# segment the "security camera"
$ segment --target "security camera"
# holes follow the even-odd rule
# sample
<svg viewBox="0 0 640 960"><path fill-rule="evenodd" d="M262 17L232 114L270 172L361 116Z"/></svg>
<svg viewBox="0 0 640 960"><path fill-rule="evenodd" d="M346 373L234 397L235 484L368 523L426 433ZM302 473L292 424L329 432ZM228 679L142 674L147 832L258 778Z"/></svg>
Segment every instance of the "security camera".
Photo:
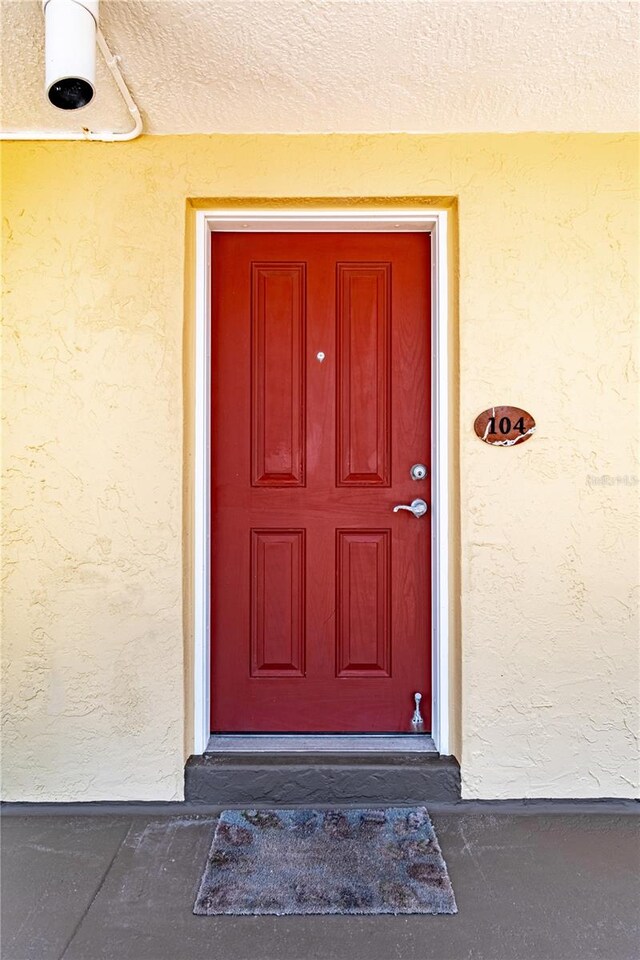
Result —
<svg viewBox="0 0 640 960"><path fill-rule="evenodd" d="M48 100L54 106L63 110L76 110L86 106L93 100L95 93L96 55L96 33L98 25L99 0L43 0L43 10L45 18L45 89Z"/></svg>

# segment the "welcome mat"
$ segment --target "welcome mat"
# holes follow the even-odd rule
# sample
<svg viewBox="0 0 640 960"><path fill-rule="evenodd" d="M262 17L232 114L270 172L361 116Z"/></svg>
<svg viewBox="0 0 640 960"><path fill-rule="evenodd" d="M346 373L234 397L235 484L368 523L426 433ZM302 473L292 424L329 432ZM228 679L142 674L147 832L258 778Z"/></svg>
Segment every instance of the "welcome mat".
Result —
<svg viewBox="0 0 640 960"><path fill-rule="evenodd" d="M193 912L197 915L388 914L453 914L458 911L446 867L426 808L301 810L224 810L217 826Z"/></svg>

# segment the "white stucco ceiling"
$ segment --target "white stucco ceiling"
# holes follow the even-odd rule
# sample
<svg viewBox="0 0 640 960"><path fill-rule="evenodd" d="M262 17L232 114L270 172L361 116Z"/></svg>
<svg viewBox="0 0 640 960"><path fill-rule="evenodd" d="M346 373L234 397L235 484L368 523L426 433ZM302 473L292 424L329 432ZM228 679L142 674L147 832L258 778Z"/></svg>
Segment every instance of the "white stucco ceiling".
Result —
<svg viewBox="0 0 640 960"><path fill-rule="evenodd" d="M154 134L221 132L408 132L626 131L639 129L640 4L636 2L577 0L501 0L197 0L101 0L101 25L111 49L121 57L121 68L144 117L146 132ZM125 129L131 125L107 69L101 64L96 102L72 116L47 105L43 92L43 21L40 0L2 0L2 129Z"/></svg>

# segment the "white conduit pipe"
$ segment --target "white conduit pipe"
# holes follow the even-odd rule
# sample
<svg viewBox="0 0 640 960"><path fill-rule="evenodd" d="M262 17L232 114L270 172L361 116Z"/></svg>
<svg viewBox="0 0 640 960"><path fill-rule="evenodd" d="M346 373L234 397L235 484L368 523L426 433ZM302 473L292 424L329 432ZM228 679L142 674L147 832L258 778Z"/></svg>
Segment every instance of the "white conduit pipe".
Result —
<svg viewBox="0 0 640 960"><path fill-rule="evenodd" d="M132 130L125 132L95 132L83 127L82 131L65 133L57 131L28 131L0 133L0 140L32 140L55 141L70 141L79 140L109 142L121 142L133 140L141 135L143 131L143 126L140 112L131 95L118 66L119 58L111 53L101 30L97 27L96 36L97 44L116 83L129 112L133 118L134 126Z"/></svg>

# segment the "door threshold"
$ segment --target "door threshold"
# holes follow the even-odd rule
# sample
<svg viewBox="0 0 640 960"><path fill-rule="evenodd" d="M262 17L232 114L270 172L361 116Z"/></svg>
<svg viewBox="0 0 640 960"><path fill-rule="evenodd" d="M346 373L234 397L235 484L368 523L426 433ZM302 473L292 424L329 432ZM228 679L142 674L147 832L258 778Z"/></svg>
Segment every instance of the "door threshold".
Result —
<svg viewBox="0 0 640 960"><path fill-rule="evenodd" d="M382 734L316 734L211 734L205 753L218 754L254 754L258 753L309 754L392 754L438 754L433 739L427 734L386 735Z"/></svg>

